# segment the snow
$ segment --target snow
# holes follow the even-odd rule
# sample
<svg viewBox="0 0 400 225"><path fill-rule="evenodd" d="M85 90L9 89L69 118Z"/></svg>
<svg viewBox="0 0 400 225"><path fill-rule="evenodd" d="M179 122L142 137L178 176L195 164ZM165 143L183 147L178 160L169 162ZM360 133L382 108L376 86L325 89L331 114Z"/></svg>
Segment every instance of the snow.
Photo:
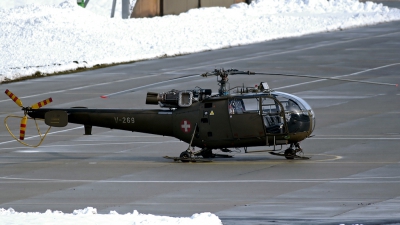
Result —
<svg viewBox="0 0 400 225"><path fill-rule="evenodd" d="M369 2L364 3L352 0L255 0L249 5L242 3L233 5L229 8L217 7L194 9L176 16L172 15L161 17L133 19L110 18L111 1L107 0L90 1L87 9L77 5L75 0L16 0L14 1L1 1L0 18L0 82L6 79L10 80L39 73L46 74L77 69L81 67L92 67L98 64L107 64L125 62L177 55L217 49L283 38L299 36L311 33L333 31L391 21L400 20L400 10ZM117 8L116 15L120 15ZM117 6L121 6L118 0Z"/></svg>
<svg viewBox="0 0 400 225"><path fill-rule="evenodd" d="M108 224L129 225L141 224L144 225L205 225L203 224L212 225L222 225L221 220L216 215L209 213L194 214L190 217L177 217L157 216L149 214L141 214L135 210L131 213L121 215L114 211L112 211L108 214L97 214L97 209L90 207L86 207L88 208L76 210L71 214L64 213L60 211L54 211L48 210L44 213L34 212L22 213L24 212L17 212L11 208L6 210L4 209L0 209L0 224L15 225L20 225L24 224L35 225L49 224L68 225L82 224L89 225L110 225Z"/></svg>
<svg viewBox="0 0 400 225"><path fill-rule="evenodd" d="M0 9L7 9L28 5L26 4L45 5L56 5L60 4L63 0L4 0L0 1ZM88 10L95 14L100 15L105 17L109 17L111 16L112 0L90 0L89 3L86 8ZM120 18L122 17L121 13L122 9L122 0L117 0L116 5L114 18ZM136 0L130 0L130 9L132 12L132 9L136 3Z"/></svg>

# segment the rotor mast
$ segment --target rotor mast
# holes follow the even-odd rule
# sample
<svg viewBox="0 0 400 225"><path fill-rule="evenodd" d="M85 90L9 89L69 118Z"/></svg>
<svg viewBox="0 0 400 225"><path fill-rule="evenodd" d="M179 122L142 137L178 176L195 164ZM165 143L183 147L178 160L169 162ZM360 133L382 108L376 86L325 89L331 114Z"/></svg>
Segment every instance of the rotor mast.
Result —
<svg viewBox="0 0 400 225"><path fill-rule="evenodd" d="M203 74L200 75L204 77L213 76L217 76L217 81L219 86L218 93L221 97L222 96L230 95L229 81L228 76L230 75L234 75L241 74L246 75L255 74L254 72L246 71L240 71L236 69L231 69L227 70L221 69L215 69L215 70L211 72L207 72Z"/></svg>

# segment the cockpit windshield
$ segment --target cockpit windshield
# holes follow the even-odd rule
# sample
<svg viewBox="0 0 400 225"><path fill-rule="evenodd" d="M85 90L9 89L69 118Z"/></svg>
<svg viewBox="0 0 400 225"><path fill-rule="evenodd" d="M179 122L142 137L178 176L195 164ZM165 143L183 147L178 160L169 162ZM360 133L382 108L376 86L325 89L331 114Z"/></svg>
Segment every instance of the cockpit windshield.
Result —
<svg viewBox="0 0 400 225"><path fill-rule="evenodd" d="M300 98L294 95L288 94L289 93L277 92L273 92L273 94L277 99L282 98L288 99L287 101L291 102L289 103L291 104L295 103L300 109L301 110L312 110L312 109L307 102Z"/></svg>
<svg viewBox="0 0 400 225"><path fill-rule="evenodd" d="M288 124L289 132L291 133L297 132L308 131L310 125L315 126L315 118L314 113L312 109L308 103L299 97L287 93L277 92L273 92L274 97L279 100L285 109L285 117ZM314 127L311 128L312 131Z"/></svg>
<svg viewBox="0 0 400 225"><path fill-rule="evenodd" d="M271 92L272 96L256 95L251 96L251 95L234 98L230 99L228 104L229 114L238 114L257 113L263 118L267 133L284 133L284 124L287 124L287 131L290 133L303 132L313 130L313 127L309 127L315 125L315 120L314 113L308 103L299 97L287 93L279 92Z"/></svg>

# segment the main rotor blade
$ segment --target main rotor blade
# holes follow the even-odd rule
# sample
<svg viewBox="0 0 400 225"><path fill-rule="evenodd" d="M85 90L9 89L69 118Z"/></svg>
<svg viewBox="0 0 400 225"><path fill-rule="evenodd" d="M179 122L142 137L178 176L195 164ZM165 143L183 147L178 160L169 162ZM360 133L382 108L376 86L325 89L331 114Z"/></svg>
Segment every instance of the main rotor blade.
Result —
<svg viewBox="0 0 400 225"><path fill-rule="evenodd" d="M52 98L49 98L47 99L32 105L31 108L34 109L38 109L52 102Z"/></svg>
<svg viewBox="0 0 400 225"><path fill-rule="evenodd" d="M301 75L291 74L273 73L254 73L257 75L272 75L283 76L300 77L313 78L330 80L334 80L350 82L363 83L380 85L393 86L399 87L398 86L398 84L396 84L377 82L364 81L356 80L346 79L331 77L324 77L309 75Z"/></svg>
<svg viewBox="0 0 400 225"><path fill-rule="evenodd" d="M9 98L13 100L18 106L23 107L22 101L15 95L10 91L7 89L5 92L8 97L9 95Z"/></svg>
<svg viewBox="0 0 400 225"><path fill-rule="evenodd" d="M20 130L20 140L24 140L26 128L27 122L27 116L25 116L21 119Z"/></svg>
<svg viewBox="0 0 400 225"><path fill-rule="evenodd" d="M162 84L166 84L177 81L178 80L190 78L198 76L198 74L189 74L179 77L175 78L171 78L171 79L154 83L141 86L134 88L112 93L106 95L102 95L101 98L107 98L116 96L120 95L137 91L149 88L149 87L153 87Z"/></svg>

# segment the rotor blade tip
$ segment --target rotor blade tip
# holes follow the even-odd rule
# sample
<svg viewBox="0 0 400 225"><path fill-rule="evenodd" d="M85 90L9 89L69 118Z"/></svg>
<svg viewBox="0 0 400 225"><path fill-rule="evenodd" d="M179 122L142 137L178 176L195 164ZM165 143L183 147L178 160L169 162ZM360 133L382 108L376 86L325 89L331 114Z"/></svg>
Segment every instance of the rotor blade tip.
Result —
<svg viewBox="0 0 400 225"><path fill-rule="evenodd" d="M105 95L99 97L103 98L107 98L107 96Z"/></svg>

